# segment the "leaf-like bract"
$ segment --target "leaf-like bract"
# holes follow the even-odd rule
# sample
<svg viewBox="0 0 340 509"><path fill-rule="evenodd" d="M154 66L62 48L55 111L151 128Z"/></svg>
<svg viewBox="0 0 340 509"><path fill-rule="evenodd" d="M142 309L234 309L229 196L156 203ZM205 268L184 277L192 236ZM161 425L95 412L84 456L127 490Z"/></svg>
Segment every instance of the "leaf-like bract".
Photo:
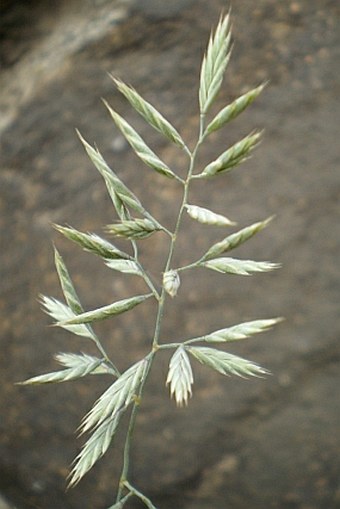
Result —
<svg viewBox="0 0 340 509"><path fill-rule="evenodd" d="M106 229L109 233L119 237L124 237L130 239L143 239L148 237L155 232L162 230L162 227L154 222L148 219L135 219L131 220L126 220L119 223L107 225Z"/></svg>
<svg viewBox="0 0 340 509"><path fill-rule="evenodd" d="M133 88L127 85L120 80L113 77L112 78L119 91L123 94L133 107L146 121L151 126L170 140L182 148L185 147L184 142L175 128L164 118L162 114L155 109L151 104L141 97L139 93Z"/></svg>
<svg viewBox="0 0 340 509"><path fill-rule="evenodd" d="M118 177L108 165L99 151L95 149L83 138L78 131L78 135L89 157L104 179L107 189L117 213L121 219L126 219L127 216L125 206L129 207L143 215L146 211L139 200Z"/></svg>
<svg viewBox="0 0 340 509"><path fill-rule="evenodd" d="M258 144L262 133L257 132L249 135L236 143L223 153L215 160L206 166L202 173L194 176L197 178L209 178L221 173L229 171L243 162L247 159L251 152Z"/></svg>
<svg viewBox="0 0 340 509"><path fill-rule="evenodd" d="M110 113L115 123L131 146L138 157L148 166L152 168L159 173L169 178L175 178L175 175L165 163L161 161L157 155L150 149L141 137L129 123L115 111L104 101L104 102Z"/></svg>
<svg viewBox="0 0 340 509"><path fill-rule="evenodd" d="M85 355L77 355L77 363L74 356L74 361L72 366L67 367L67 369L36 376L29 379L21 383L21 385L32 385L37 384L56 383L74 380L78 379L87 375L95 371L101 364L104 360L93 357Z"/></svg>
<svg viewBox="0 0 340 509"><path fill-rule="evenodd" d="M138 389L146 369L147 363L146 359L143 359L132 366L121 375L100 397L96 402L91 410L84 418L81 425L81 433L98 427L108 418L113 418L118 414L125 410L132 401Z"/></svg>
<svg viewBox="0 0 340 509"><path fill-rule="evenodd" d="M201 259L203 261L208 260L236 248L248 240L268 225L272 218L271 217L263 221L255 223L240 230L228 236L221 241L213 245L205 254Z"/></svg>
<svg viewBox="0 0 340 509"><path fill-rule="evenodd" d="M247 108L257 97L262 91L266 84L262 84L239 97L230 104L224 107L207 126L206 131L209 134L221 128L227 123L235 118Z"/></svg>
<svg viewBox="0 0 340 509"><path fill-rule="evenodd" d="M75 316L67 320L62 320L58 323L56 325L66 328L67 327L73 326L73 324L84 324L102 320L109 318L112 316L123 313L133 308L139 304L143 302L153 294L146 294L144 295L140 295L125 299L116 302L91 311L85 312Z"/></svg>
<svg viewBox="0 0 340 509"><path fill-rule="evenodd" d="M188 203L185 207L189 216L194 219L203 224L218 226L229 226L236 224L223 215L217 214L208 209L201 207L193 205L188 205Z"/></svg>
<svg viewBox="0 0 340 509"><path fill-rule="evenodd" d="M276 318L272 319L268 319L258 320L247 322L242 323L237 325L222 329L213 332L204 336L197 338L197 340L208 342L228 342L241 340L249 337L255 334L261 333L268 330L273 326L278 323L282 321L282 318Z"/></svg>
<svg viewBox="0 0 340 509"><path fill-rule="evenodd" d="M95 431L89 439L84 445L82 449L74 461L74 465L69 475L69 487L76 485L83 477L105 453L111 443L118 426L120 415L117 415L113 418L109 418L102 422L102 424Z"/></svg>
<svg viewBox="0 0 340 509"><path fill-rule="evenodd" d="M220 89L225 71L230 57L230 42L231 38L230 25L230 20L229 15L221 17L215 32L211 35L206 53L203 59L200 76L199 100L201 113L205 114L208 110L215 99Z"/></svg>
<svg viewBox="0 0 340 509"><path fill-rule="evenodd" d="M241 260L232 258L224 257L220 257L222 258L213 259L200 263L200 265L216 271L222 273L227 273L239 275L249 275L254 272L267 272L276 269L280 267L280 265L275 263L269 262L260 262L249 260Z"/></svg>
<svg viewBox="0 0 340 509"><path fill-rule="evenodd" d="M192 393L191 387L194 381L190 362L189 358L183 346L179 346L171 358L169 366L169 370L166 383L170 385L170 389L171 395L175 397L176 403L179 406L187 405L188 397L191 397Z"/></svg>
<svg viewBox="0 0 340 509"><path fill-rule="evenodd" d="M55 320L59 326L77 335L87 337L93 340L94 338L92 331L84 324L69 325L64 323L58 323L61 322L65 322L71 319L75 319L78 315L72 311L70 307L56 299L45 296L41 296L41 302L44 306L44 310Z"/></svg>
<svg viewBox="0 0 340 509"><path fill-rule="evenodd" d="M84 249L106 259L129 259L131 258L128 254L123 252L114 246L113 244L97 235L92 233L84 233L70 227L66 227L58 225L53 225L57 230L67 238L71 240L79 245Z"/></svg>
<svg viewBox="0 0 340 509"><path fill-rule="evenodd" d="M223 351L208 347L186 347L187 350L200 362L204 365L208 366L222 374L227 376L231 375L235 375L246 378L246 377L251 376L260 377L269 373L267 370L250 361L235 355L227 353Z"/></svg>

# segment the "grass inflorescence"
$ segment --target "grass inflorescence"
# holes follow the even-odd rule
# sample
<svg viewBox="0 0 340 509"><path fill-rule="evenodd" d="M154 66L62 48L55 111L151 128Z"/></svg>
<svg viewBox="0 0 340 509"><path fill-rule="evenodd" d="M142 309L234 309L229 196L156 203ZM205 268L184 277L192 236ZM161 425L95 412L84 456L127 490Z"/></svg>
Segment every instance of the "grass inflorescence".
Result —
<svg viewBox="0 0 340 509"><path fill-rule="evenodd" d="M55 263L65 302L46 296L41 297L42 305L58 326L92 341L98 349L98 356L81 353L59 353L55 359L63 369L26 380L23 384L59 383L95 374L112 375L113 381L84 418L80 426L80 434L86 433L90 435L73 463L69 478L69 486L76 485L106 452L113 440L123 415L129 412L121 474L115 500L109 509L121 509L134 496L150 509L156 509L151 500L131 483L129 472L131 441L139 408L143 400L144 387L152 365L158 356L165 350L173 350L165 383L169 385L170 391L178 406L186 405L192 395L194 384L192 361L196 361L224 375L235 375L241 377L262 377L269 372L255 363L221 349L221 344L244 339L268 330L282 318L268 318L237 324L193 338L181 338L168 344L162 341L162 324L168 298L175 298L181 286L180 274L184 271L194 271L198 268L216 271L222 274L244 275L276 269L279 264L230 257L228 253L246 242L268 225L272 217L224 235L195 260L185 266L173 267L173 257L178 236L182 231L184 214L188 214L193 220L205 225L227 229L234 227L236 223L226 216L195 204L188 204L188 193L192 181L219 178L235 168L248 158L260 141L262 132L252 132L219 155L197 174L196 162L201 145L206 142L210 134L223 128L246 109L261 93L266 84L261 84L224 107L207 123L206 118L220 90L231 53L230 14L222 16L210 39L202 63L199 84L199 132L195 147L191 151L175 127L133 88L113 77L114 84L134 109L153 128L188 156L188 165L185 179L180 177L152 151L136 130L105 101L105 105L115 124L142 162L165 178L175 180L183 198L174 218L175 224L174 230L170 231L151 215L136 195L109 166L97 148L93 146L78 132L80 140L88 156L103 178L118 219L115 223L106 226L106 231L110 236L124 238L128 249L121 251L110 241L94 233L82 232L70 226L54 225L58 232L85 250L96 255L110 268L123 274L133 274L144 280L146 291L89 311L84 310L61 254L55 249ZM149 299L155 299L157 307L153 337L148 354L123 372L113 363L93 327L94 323L131 310ZM152 237L159 234L168 235L169 249L157 284L139 260L139 241L152 242Z"/></svg>

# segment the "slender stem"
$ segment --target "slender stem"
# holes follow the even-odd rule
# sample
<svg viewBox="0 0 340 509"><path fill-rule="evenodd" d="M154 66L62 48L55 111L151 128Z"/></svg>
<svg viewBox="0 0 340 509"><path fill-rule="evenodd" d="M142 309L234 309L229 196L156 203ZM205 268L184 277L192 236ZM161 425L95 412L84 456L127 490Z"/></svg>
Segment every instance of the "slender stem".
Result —
<svg viewBox="0 0 340 509"><path fill-rule="evenodd" d="M185 145L183 148L183 149L189 157L190 158L191 156L191 152L187 146Z"/></svg>
<svg viewBox="0 0 340 509"><path fill-rule="evenodd" d="M92 327L91 326L91 331L93 335L92 338L93 341L103 357L105 361L106 362L110 365L115 373L116 376L119 377L120 373L118 369L111 360L108 356L99 339L92 329Z"/></svg>
<svg viewBox="0 0 340 509"><path fill-rule="evenodd" d="M160 299L160 296L151 279L151 278L147 272L144 268L140 263L141 262L136 261L146 283L151 290L153 294L157 301L161 300Z"/></svg>
<svg viewBox="0 0 340 509"><path fill-rule="evenodd" d="M169 271L175 247L178 234L180 227L183 214L187 200L190 181L195 163L197 151L202 140L204 129L204 115L202 114L200 118L199 137L198 141L194 150L191 154L189 150L190 162L186 180L185 179L183 197L178 216L174 232L171 241L168 256L165 267L164 272ZM165 299L166 294L164 286L163 286L158 307L153 344L153 350L157 350L159 347L159 341L162 318L163 318Z"/></svg>
<svg viewBox="0 0 340 509"><path fill-rule="evenodd" d="M131 239L131 243L133 248L134 256L134 257L137 262L138 258L138 248L137 243L136 241Z"/></svg>
<svg viewBox="0 0 340 509"><path fill-rule="evenodd" d="M125 488L132 489L135 495L141 499L149 509L157 509L152 504L150 500L131 486L127 480L129 468L130 451L133 432L145 384L152 365L155 354L158 349L163 347L159 343L161 328L165 305L166 293L164 286L163 287L158 302L158 307L152 344L152 350L147 359L147 364L139 389L138 394L133 404L124 448L122 472L121 473L116 501L119 502L123 496L123 491ZM203 140L204 126L204 114L200 114L199 139L192 154L187 148L187 152L190 158L190 163L185 181L181 179L177 179L183 183L183 196L176 223L174 232L171 236L171 240L167 259L165 265L164 272L169 271L171 264L180 227L188 196L190 182L194 168L198 149Z"/></svg>
<svg viewBox="0 0 340 509"><path fill-rule="evenodd" d="M184 189L182 201L179 212L174 232L172 236L168 257L166 265L164 272L168 271L170 267L176 243L177 238L186 204L187 204L187 201L189 190L190 181L192 177L198 149L203 139L204 125L204 121L205 115L201 114L200 118L199 137L198 141L192 153L190 153L190 162L188 171L186 179L184 183Z"/></svg>
<svg viewBox="0 0 340 509"><path fill-rule="evenodd" d="M120 478L116 501L117 502L121 500L123 491L127 481L127 477L129 468L130 452L133 433L137 415L142 396L143 391L148 375L150 371L154 355L155 355L153 351L146 357L147 364L145 368L144 374L139 388L138 394L135 398L132 409L128 428L124 447L123 460L123 466Z"/></svg>
<svg viewBox="0 0 340 509"><path fill-rule="evenodd" d="M145 210L144 211L144 216L156 225L160 230L164 232L171 237L172 237L172 233L166 228L162 225L150 214ZM184 184L184 183L181 179L181 183Z"/></svg>
<svg viewBox="0 0 340 509"><path fill-rule="evenodd" d="M174 176L175 180L176 180L182 184L184 184L184 180L180 177L176 175L175 174L175 178Z"/></svg>
<svg viewBox="0 0 340 509"><path fill-rule="evenodd" d="M199 267L199 262L197 261L195 262L194 262L185 266L182 266L176 269L177 271L178 272L179 272L193 268L195 268Z"/></svg>
<svg viewBox="0 0 340 509"><path fill-rule="evenodd" d="M134 487L127 481L124 483L126 488L129 489L130 493L131 493L137 497L150 509L157 509L151 501L151 500L138 490Z"/></svg>
<svg viewBox="0 0 340 509"><path fill-rule="evenodd" d="M128 494L123 497L120 501L119 508L122 508L127 500L133 496L134 496L134 494L131 490ZM108 509L113 509L117 508L117 503L113 504L115 505L109 507Z"/></svg>
<svg viewBox="0 0 340 509"><path fill-rule="evenodd" d="M140 270L146 283L151 290L157 301L158 299L159 301L159 295L149 276L142 265L139 261L138 256L139 255L137 242L135 240L131 240L132 248L133 246L134 259Z"/></svg>
<svg viewBox="0 0 340 509"><path fill-rule="evenodd" d="M182 346L183 343L179 342L174 342L172 343L168 343L159 345L159 349L161 350L168 349L172 349L176 348L180 346Z"/></svg>
<svg viewBox="0 0 340 509"><path fill-rule="evenodd" d="M191 339L180 342L173 342L159 345L159 349L161 350L168 349L172 349L177 348L184 345L187 345L195 343L204 341L206 336L199 336L201 337L191 338Z"/></svg>

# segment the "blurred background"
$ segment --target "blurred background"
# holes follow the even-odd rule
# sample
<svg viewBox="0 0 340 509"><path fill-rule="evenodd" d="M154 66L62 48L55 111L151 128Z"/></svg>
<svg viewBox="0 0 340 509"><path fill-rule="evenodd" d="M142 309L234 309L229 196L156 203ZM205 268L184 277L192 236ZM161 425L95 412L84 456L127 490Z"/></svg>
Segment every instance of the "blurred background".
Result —
<svg viewBox="0 0 340 509"><path fill-rule="evenodd" d="M212 112L267 79L271 83L252 107L203 146L199 163L200 168L254 128L265 128L264 141L248 162L230 174L193 186L190 202L226 215L242 227L275 214L276 218L266 230L235 252L235 256L283 263L282 270L249 278L222 276L202 270L184 275L178 297L168 304L162 341L187 338L248 320L284 316L287 320L269 333L230 347L230 352L242 355L268 368L274 375L265 380L227 379L195 363L194 395L187 408L177 410L165 386L168 358L160 356L148 384L133 443L131 473L134 483L152 498L159 509L264 509L340 509L339 378L339 148L339 2L335 0L235 0L232 5L234 50L222 90ZM53 264L53 241L61 252L87 310L145 290L136 278L112 273L97 259L62 239L52 228L51 223L70 224L79 230L101 232L101 226L116 220L102 180L86 156L75 134L76 126L90 143L95 142L117 173L159 220L171 229L178 200L178 186L147 168L136 158L114 126L101 101L102 96L134 125L160 157L183 176L187 162L184 154L150 129L116 93L109 72L131 84L170 120L192 148L197 137L197 95L199 67L209 34L227 3L220 0L20 0L1 0L0 35L0 342L1 381L0 448L0 490L4 506L19 509L104 509L113 503L120 467L125 421L111 450L75 489L65 492L67 469L82 445L74 433L82 417L111 380L90 377L78 382L35 388L15 386L14 382L58 368L52 356L58 351L95 353L88 342L61 329L49 328L50 320L40 311L39 293L62 298ZM153 304L144 303L133 311L98 325L97 330L113 360L123 370L147 353L153 330ZM189 263L226 233L199 225L187 218L175 263ZM161 233L140 243L142 257L153 275L159 274L167 244Z"/></svg>

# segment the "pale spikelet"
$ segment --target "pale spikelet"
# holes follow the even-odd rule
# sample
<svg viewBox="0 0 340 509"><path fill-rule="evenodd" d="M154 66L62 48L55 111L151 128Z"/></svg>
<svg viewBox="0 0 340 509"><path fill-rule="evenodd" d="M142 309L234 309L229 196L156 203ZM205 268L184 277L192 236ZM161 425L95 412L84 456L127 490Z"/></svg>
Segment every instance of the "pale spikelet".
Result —
<svg viewBox="0 0 340 509"><path fill-rule="evenodd" d="M176 178L176 176L164 162L152 151L141 137L129 123L108 105L107 101L103 101L109 111L116 125L129 143L136 154L145 164L161 174L169 178Z"/></svg>
<svg viewBox="0 0 340 509"><path fill-rule="evenodd" d="M73 355L73 364L66 369L41 375L36 376L25 381L20 383L23 385L28 385L52 383L56 383L74 380L81 378L97 370L97 368L103 363L102 359L97 358L86 355L79 355L77 356Z"/></svg>
<svg viewBox="0 0 340 509"><path fill-rule="evenodd" d="M200 362L205 365L224 375L236 375L245 378L249 376L261 377L270 373L267 370L252 362L237 356L213 348L205 347L187 347L187 350Z"/></svg>
<svg viewBox="0 0 340 509"><path fill-rule="evenodd" d="M195 178L209 178L214 176L231 170L245 161L249 158L250 154L259 143L261 136L261 132L256 132L247 136L222 153L218 158L206 166L201 174L195 176Z"/></svg>
<svg viewBox="0 0 340 509"><path fill-rule="evenodd" d="M201 207L187 204L186 207L187 212L190 217L203 224L211 225L216 226L231 226L236 224L224 216L211 211L211 210Z"/></svg>
<svg viewBox="0 0 340 509"><path fill-rule="evenodd" d="M142 273L138 263L135 262L131 260L106 260L105 263L108 267L114 270L118 271L122 273L132 274L142 276Z"/></svg>
<svg viewBox="0 0 340 509"><path fill-rule="evenodd" d="M162 230L161 226L152 221L148 219L136 219L132 220L124 220L119 223L107 225L106 230L111 234L120 237L124 237L130 239L143 239L148 237L155 232Z"/></svg>
<svg viewBox="0 0 340 509"><path fill-rule="evenodd" d="M120 80L111 76L119 91L123 94L133 107L151 126L170 140L182 148L184 148L185 144L181 137L175 128L165 119L161 113L156 110L151 104L141 97L135 89L127 85Z"/></svg>
<svg viewBox="0 0 340 509"><path fill-rule="evenodd" d="M170 385L170 394L175 397L176 403L179 406L186 405L190 396L191 398L192 392L191 387L193 383L193 376L189 358L184 348L181 345L175 352L170 360L168 376L166 383Z"/></svg>
<svg viewBox="0 0 340 509"><path fill-rule="evenodd" d="M258 96L262 91L266 85L266 83L261 85L237 98L237 99L230 104L224 107L209 124L205 132L209 134L219 129L242 113Z"/></svg>
<svg viewBox="0 0 340 509"><path fill-rule="evenodd" d="M222 240L212 246L205 254L205 255L200 259L204 261L213 258L238 247L251 238L267 226L273 218L271 216L265 220L260 222L255 223L240 230L228 236Z"/></svg>
<svg viewBox="0 0 340 509"><path fill-rule="evenodd" d="M66 227L55 224L54 228L67 238L72 241L83 247L84 250L91 252L106 259L128 259L131 257L129 255L116 248L113 244L97 235L92 233L84 233L70 227Z"/></svg>
<svg viewBox="0 0 340 509"><path fill-rule="evenodd" d="M170 271L164 273L163 276L163 284L164 288L168 294L172 297L174 297L177 295L178 289L180 285L180 280L178 272L174 270L170 270Z"/></svg>
<svg viewBox="0 0 340 509"><path fill-rule="evenodd" d="M256 334L264 332L270 329L275 325L283 320L282 316L277 318L257 320L242 323L226 328L220 329L211 333L184 341L188 344L201 341L208 342L214 342L218 343L235 341L242 340Z"/></svg>
<svg viewBox="0 0 340 509"><path fill-rule="evenodd" d="M200 264L200 265L216 271L222 273L227 273L239 275L249 275L254 272L266 272L271 271L280 267L280 264L269 262L260 262L249 260L242 260L231 258L223 257L220 258L209 260Z"/></svg>
<svg viewBox="0 0 340 509"><path fill-rule="evenodd" d="M207 112L214 101L221 87L225 71L230 58L231 50L230 43L231 39L230 24L230 15L222 16L214 33L211 35L206 53L203 59L200 77L199 100L201 113L204 114Z"/></svg>

